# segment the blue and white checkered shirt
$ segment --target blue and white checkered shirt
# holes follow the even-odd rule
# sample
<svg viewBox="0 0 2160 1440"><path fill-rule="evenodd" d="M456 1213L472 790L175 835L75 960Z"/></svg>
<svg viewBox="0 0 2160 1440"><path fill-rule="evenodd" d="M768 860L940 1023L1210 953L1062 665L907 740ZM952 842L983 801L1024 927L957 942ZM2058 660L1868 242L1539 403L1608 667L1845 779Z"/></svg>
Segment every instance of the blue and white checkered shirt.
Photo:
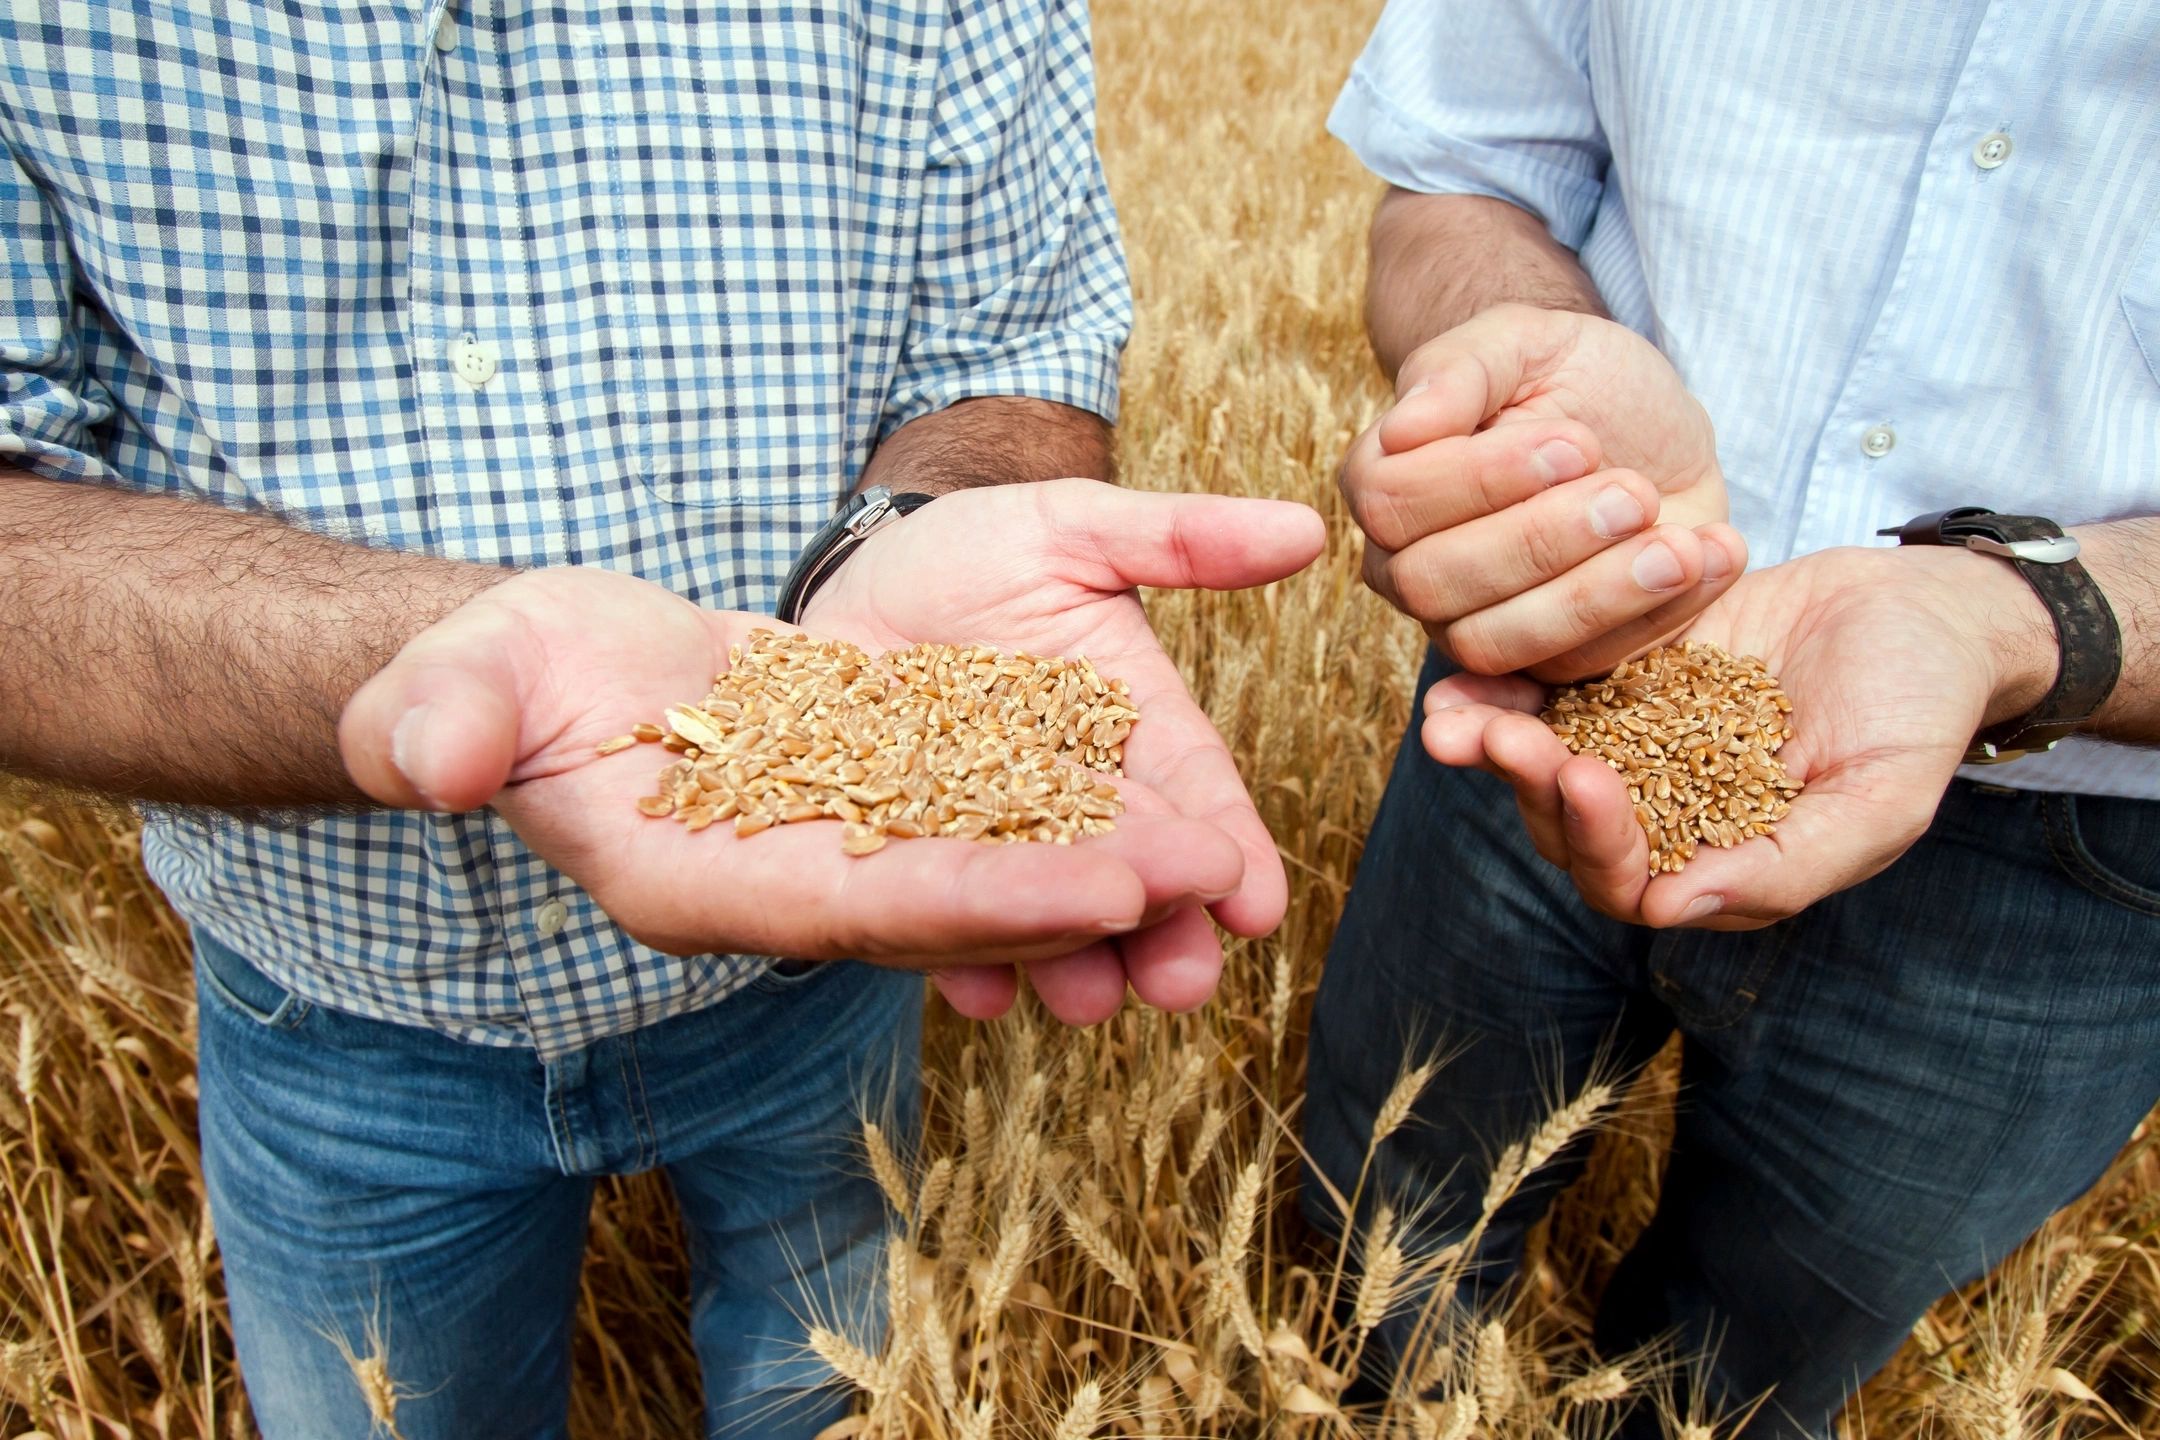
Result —
<svg viewBox="0 0 2160 1440"><path fill-rule="evenodd" d="M598 565L638 573L707 606L767 611L794 554L852 487L876 441L906 421L970 395L1032 395L1113 416L1119 351L1131 324L1128 283L1093 138L1092 71L1085 0L868 0L749 5L680 0L355 0L286 6L258 0L31 0L0 13L0 461L39 473L264 509L316 530L503 566ZM553 1055L715 1000L758 973L762 959L673 958L637 946L491 816L343 815L284 826L164 811L151 817L144 847L154 875L184 914L294 991L344 1010Z"/></svg>

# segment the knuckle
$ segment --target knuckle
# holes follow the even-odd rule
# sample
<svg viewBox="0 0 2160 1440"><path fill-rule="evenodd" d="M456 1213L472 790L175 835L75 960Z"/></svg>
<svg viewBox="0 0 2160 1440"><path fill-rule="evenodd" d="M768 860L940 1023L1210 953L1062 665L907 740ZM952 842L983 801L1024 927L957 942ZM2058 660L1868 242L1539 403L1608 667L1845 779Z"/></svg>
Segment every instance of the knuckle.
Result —
<svg viewBox="0 0 2160 1440"><path fill-rule="evenodd" d="M1521 536L1522 553L1529 573L1541 578L1554 576L1569 568L1571 561L1570 547L1555 506L1534 505L1525 508Z"/></svg>
<svg viewBox="0 0 2160 1440"><path fill-rule="evenodd" d="M1390 558L1385 567L1390 585L1400 607L1407 613L1422 620L1442 619L1442 599L1427 567L1400 556Z"/></svg>
<svg viewBox="0 0 2160 1440"><path fill-rule="evenodd" d="M1388 551L1399 551L1418 536L1413 523L1414 506L1404 497L1377 484L1363 488L1350 504L1353 518L1363 532L1377 545Z"/></svg>
<svg viewBox="0 0 2160 1440"><path fill-rule="evenodd" d="M1443 632L1446 652L1468 672L1486 675L1499 675L1515 669L1488 625L1481 623L1473 616L1445 625Z"/></svg>

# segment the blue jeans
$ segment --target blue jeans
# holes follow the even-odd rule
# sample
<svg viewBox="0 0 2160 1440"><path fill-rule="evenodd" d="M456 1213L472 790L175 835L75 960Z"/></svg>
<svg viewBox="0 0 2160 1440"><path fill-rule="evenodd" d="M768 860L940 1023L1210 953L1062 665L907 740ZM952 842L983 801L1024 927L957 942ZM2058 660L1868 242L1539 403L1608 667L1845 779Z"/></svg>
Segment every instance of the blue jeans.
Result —
<svg viewBox="0 0 2160 1440"><path fill-rule="evenodd" d="M847 1401L801 1353L803 1314L863 1320L877 1303L885 1218L879 1193L856 1156L862 1104L890 1102L902 1142L913 1136L922 991L918 977L845 963L770 974L716 1006L597 1043L547 1065L529 1050L468 1045L430 1031L353 1017L292 996L217 941L198 936L201 1122L205 1166L243 1374L261 1432L271 1440L361 1440L379 1433L345 1356L379 1349L400 1392L397 1431L408 1440L564 1436L573 1313L594 1176L666 1168L683 1214L693 1265L692 1332L703 1373L708 1433L807 1438L844 1413Z"/></svg>
<svg viewBox="0 0 2160 1440"><path fill-rule="evenodd" d="M1772 1395L1749 1436L1821 1436L1847 1394L1888 1360L1925 1308L1947 1290L1977 1277L2094 1181L2160 1094L2160 804L1952 784L1927 835L1884 874L1756 933L1652 932L1598 916L1530 846L1504 783L1432 763L1411 734L1400 753L1327 963L1314 1014L1304 1139L1315 1164L1349 1194L1379 1105L1408 1053L1462 1046L1378 1158L1369 1188L1444 1212L1422 1243L1442 1244L1476 1212L1491 1157L1585 1079L1595 1060L1637 1067L1680 1030L1685 1082L1658 1215L1614 1277L1597 1318L1608 1353L1676 1332L1686 1353L1713 1353L1712 1388L1727 1404ZM1504 1210L1483 1247L1482 1291L1491 1295L1519 1266L1526 1230L1584 1161L1578 1148ZM1330 1231L1341 1223L1308 1182L1306 1212Z"/></svg>

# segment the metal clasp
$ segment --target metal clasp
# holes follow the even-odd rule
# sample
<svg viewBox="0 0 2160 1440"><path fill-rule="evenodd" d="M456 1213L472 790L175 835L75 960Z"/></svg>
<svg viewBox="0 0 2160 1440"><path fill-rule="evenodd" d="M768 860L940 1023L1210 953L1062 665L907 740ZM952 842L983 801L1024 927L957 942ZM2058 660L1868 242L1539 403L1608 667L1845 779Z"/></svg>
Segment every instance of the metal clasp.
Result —
<svg viewBox="0 0 2160 1440"><path fill-rule="evenodd" d="M2005 543L1983 535L1952 536L1970 549L1997 556L2039 564L2064 564L2076 559L2080 553L2079 541L2070 535Z"/></svg>

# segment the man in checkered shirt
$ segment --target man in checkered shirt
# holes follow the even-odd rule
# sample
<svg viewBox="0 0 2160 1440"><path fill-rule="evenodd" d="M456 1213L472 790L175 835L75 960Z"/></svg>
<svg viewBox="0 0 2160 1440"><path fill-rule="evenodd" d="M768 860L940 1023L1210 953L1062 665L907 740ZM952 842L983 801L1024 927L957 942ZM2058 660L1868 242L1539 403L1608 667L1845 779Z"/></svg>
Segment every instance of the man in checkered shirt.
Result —
<svg viewBox="0 0 2160 1440"><path fill-rule="evenodd" d="M1187 1008L1210 994L1221 958L1206 914L1249 936L1280 918L1283 874L1226 752L1155 643L1131 587L1258 584L1300 568L1322 543L1311 512L1268 502L1126 494L1103 483L1130 297L1094 143L1087 16L1081 0L893 0L778 6L176 3L15 7L0 22L0 695L0 766L146 802L146 859L198 939L203 1149L241 1357L258 1421L268 1436L366 1436L373 1422L339 1350L382 1337L406 1438L562 1434L581 1239L595 1176L666 1167L687 1218L710 1425L807 1436L838 1412L798 1356L799 1313L857 1313L855 1283L877 1268L882 1210L846 1148L866 1086L911 1116L922 969L969 1015L1001 1011L1023 967L1053 1013L1089 1022L1124 999ZM874 646L953 639L1089 657L1132 682L1144 718L1127 748L1129 813L1112 836L1070 848L917 841L851 861L824 827L693 835L635 814L653 752L596 757L595 743L706 687L810 537L852 490L878 485L939 498L871 538L817 595L805 623Z"/></svg>

